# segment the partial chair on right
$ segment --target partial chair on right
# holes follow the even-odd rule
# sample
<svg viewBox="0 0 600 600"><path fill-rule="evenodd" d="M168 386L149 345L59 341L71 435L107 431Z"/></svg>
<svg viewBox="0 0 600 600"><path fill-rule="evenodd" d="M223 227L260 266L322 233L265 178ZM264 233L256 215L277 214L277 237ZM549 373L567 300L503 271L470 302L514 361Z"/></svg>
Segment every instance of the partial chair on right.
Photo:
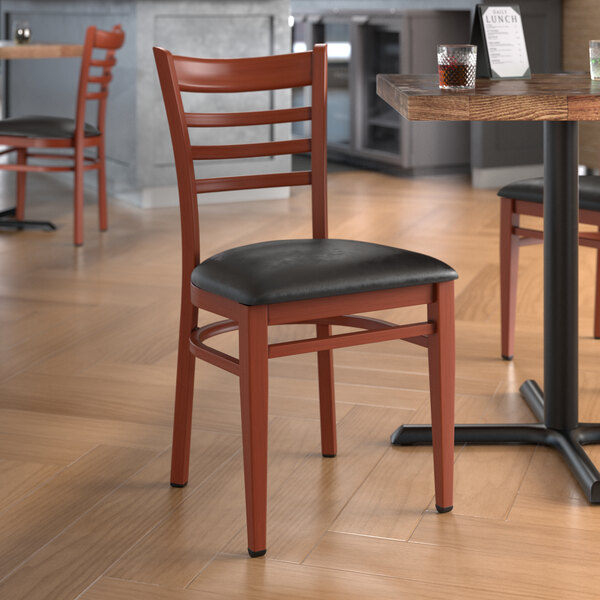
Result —
<svg viewBox="0 0 600 600"><path fill-rule="evenodd" d="M454 437L454 281L458 275L451 267L433 257L375 243L327 238L327 155L326 151L327 69L326 46L317 44L313 51L287 55L234 59L205 59L176 56L161 48L153 48L171 134L179 191L182 239L182 284L171 481L172 486L183 487L188 481L195 357L239 376L249 555L255 557L266 553L267 487L268 359L310 352L317 352L321 426L322 456L333 457L337 452L333 376L333 349L398 338L428 348L436 505L440 513L452 509ZM199 193L306 184L312 191L312 238L264 241L230 249L201 260L197 197ZM229 94L310 86L312 106L232 113L186 112L181 94L225 93ZM193 161L311 152L311 169L306 171L196 179ZM230 145L191 145L189 128L202 127L235 127L294 122L311 121L311 134L309 138ZM426 306L427 318L421 322L398 325L354 314L416 305ZM289 342L268 343L268 326L295 323L314 324L315 336ZM238 330L239 355L235 358L204 343L216 334ZM226 319L198 328L198 309L221 315ZM333 334L334 324L363 330ZM242 215L234 225L243 226Z"/></svg>
<svg viewBox="0 0 600 600"><path fill-rule="evenodd" d="M538 244L543 242L543 229L524 228L520 226L520 215L543 217L543 178L533 178L513 182L503 187L497 192L501 199L500 238L500 277L501 299L501 343L502 357L506 360L512 360L514 353L514 336L515 328L519 248L524 245ZM598 226L599 232L579 232L579 244L597 249L596 284L594 320L594 337L600 339L600 176L579 176L579 223Z"/></svg>

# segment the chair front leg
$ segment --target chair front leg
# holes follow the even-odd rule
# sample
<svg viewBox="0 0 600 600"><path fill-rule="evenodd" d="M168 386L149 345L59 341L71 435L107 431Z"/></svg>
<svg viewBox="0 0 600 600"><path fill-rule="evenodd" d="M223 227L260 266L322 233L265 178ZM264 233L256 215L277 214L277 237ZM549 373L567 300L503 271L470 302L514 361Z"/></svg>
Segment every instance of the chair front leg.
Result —
<svg viewBox="0 0 600 600"><path fill-rule="evenodd" d="M436 284L436 302L428 306L428 320L436 322L436 332L429 337L428 349L432 427L436 507L439 512L449 512L453 506L454 435L455 366L455 328L454 305L454 281Z"/></svg>
<svg viewBox="0 0 600 600"><path fill-rule="evenodd" d="M184 281L181 305L177 369L174 419L171 470L171 486L176 487L183 487L188 483L192 424L193 394L195 371L195 358L190 351L189 346L190 335L193 329L197 327L197 321L198 309L192 305L187 294L188 288Z"/></svg>
<svg viewBox="0 0 600 600"><path fill-rule="evenodd" d="M266 551L267 479L268 443L268 339L267 306L249 306L239 321L239 352L241 412L247 527L249 556L256 557L264 555Z"/></svg>
<svg viewBox="0 0 600 600"><path fill-rule="evenodd" d="M501 303L501 355L506 360L512 360L514 353L514 339L516 315L519 245L519 238L512 233L513 229L514 209L514 200L507 198L501 198L500 235L500 281Z"/></svg>
<svg viewBox="0 0 600 600"><path fill-rule="evenodd" d="M26 187L26 171L17 171L16 192L17 192L16 211L16 217L19 221L24 219ZM27 148L19 148L17 151L17 165L27 165Z"/></svg>
<svg viewBox="0 0 600 600"><path fill-rule="evenodd" d="M317 352L320 409L320 417L321 435L322 455L325 457L335 457L337 452L335 402L334 380L333 367L333 350L325 350ZM317 324L317 337L327 337L331 335L331 325L323 324Z"/></svg>

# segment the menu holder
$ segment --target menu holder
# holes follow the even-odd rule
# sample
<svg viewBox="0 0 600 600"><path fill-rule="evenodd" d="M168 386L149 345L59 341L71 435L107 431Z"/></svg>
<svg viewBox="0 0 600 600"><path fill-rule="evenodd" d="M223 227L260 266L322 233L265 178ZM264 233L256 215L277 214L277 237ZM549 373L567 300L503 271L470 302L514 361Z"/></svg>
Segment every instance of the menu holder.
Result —
<svg viewBox="0 0 600 600"><path fill-rule="evenodd" d="M530 79L531 75L519 5L508 5L498 6L477 4L471 39L471 43L478 46L477 66L476 77L496 79Z"/></svg>

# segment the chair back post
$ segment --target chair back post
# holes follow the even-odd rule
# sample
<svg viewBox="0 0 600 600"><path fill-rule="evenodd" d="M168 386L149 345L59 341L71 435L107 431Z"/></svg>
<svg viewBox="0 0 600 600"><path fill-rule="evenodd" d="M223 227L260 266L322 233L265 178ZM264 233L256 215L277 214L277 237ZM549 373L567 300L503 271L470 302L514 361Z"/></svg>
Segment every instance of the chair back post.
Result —
<svg viewBox="0 0 600 600"><path fill-rule="evenodd" d="M205 192L299 185L312 185L312 229L314 238L327 238L327 174L326 159L327 61L326 44L319 44L310 52L252 58L230 59L197 58L174 55L162 48L153 48L172 140L180 198L183 262L182 277L186 280L200 260L197 194ZM311 106L237 113L207 113L185 112L181 93L235 93L274 90L310 86L312 93ZM311 120L311 138L250 144L218 145L191 145L189 127L226 127L270 124ZM194 160L224 159L292 154L311 151L311 169L307 171L195 179Z"/></svg>
<svg viewBox="0 0 600 600"><path fill-rule="evenodd" d="M77 98L76 117L76 130L75 137L82 141L84 137L84 132L87 100L98 100L97 123L98 130L103 134L105 129L106 111L109 84L112 78L112 69L116 63L115 53L123 44L125 35L120 25L116 25L109 31L98 30L95 26L87 27L81 64ZM94 59L93 54L94 49L102 49L107 51L102 59ZM93 75L90 70L94 68L102 68L101 75ZM89 84L99 84L99 91L93 91L89 90Z"/></svg>
<svg viewBox="0 0 600 600"><path fill-rule="evenodd" d="M96 31L96 26L91 26L87 28L83 47L78 88L75 123L76 121L75 134L76 146L82 144L84 138L86 110L86 99L88 83L88 79Z"/></svg>
<svg viewBox="0 0 600 600"><path fill-rule="evenodd" d="M192 271L199 262L200 258L199 249L199 230L197 197L194 168L189 133L186 123L185 112L179 88L179 83L173 57L170 51L155 46L153 50L171 136L180 198L180 213L182 240L182 273L183 281L189 285L189 279Z"/></svg>
<svg viewBox="0 0 600 600"><path fill-rule="evenodd" d="M312 109L311 130L312 134L311 157L311 172L313 238L318 239L328 238L327 181L327 157L326 134L327 110L327 46L323 44L316 44L313 49L312 62Z"/></svg>
<svg viewBox="0 0 600 600"><path fill-rule="evenodd" d="M112 69L116 63L116 57L115 59L116 50L122 46L125 36L120 24L113 27L111 32L100 31L96 31L94 47L107 47L106 57L105 58L106 64L102 67L102 71L100 87L100 97L99 101L97 125L100 132L104 133L105 129L106 115L106 109L108 97L108 90L109 84L112 79Z"/></svg>

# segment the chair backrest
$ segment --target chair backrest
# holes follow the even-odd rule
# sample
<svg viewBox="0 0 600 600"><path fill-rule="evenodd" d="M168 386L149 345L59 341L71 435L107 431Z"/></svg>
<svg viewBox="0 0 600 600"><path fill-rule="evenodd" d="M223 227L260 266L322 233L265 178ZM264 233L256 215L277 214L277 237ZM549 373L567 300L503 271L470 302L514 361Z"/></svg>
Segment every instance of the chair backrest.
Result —
<svg viewBox="0 0 600 600"><path fill-rule="evenodd" d="M86 113L87 101L97 101L97 126L102 135L104 131L109 84L112 79L112 70L116 63L115 53L123 44L125 35L120 25L116 25L109 31L98 30L95 26L87 27L81 63L76 110L76 137L83 138ZM93 52L100 49L100 56Z"/></svg>
<svg viewBox="0 0 600 600"><path fill-rule="evenodd" d="M301 185L312 185L312 220L313 238L327 238L326 143L327 70L327 50L325 44L317 44L311 52L253 58L229 59L201 59L174 55L165 49L154 47L154 53L171 135L179 189L181 219L184 280L200 261L197 194L204 192ZM261 111L228 113L209 113L185 112L181 92L203 93L244 92L303 87L311 87L311 106ZM311 134L309 138L246 144L207 146L191 145L188 127L236 127L294 122L311 120ZM300 153L311 152L311 169L305 171L197 179L194 170L194 160L240 158Z"/></svg>

